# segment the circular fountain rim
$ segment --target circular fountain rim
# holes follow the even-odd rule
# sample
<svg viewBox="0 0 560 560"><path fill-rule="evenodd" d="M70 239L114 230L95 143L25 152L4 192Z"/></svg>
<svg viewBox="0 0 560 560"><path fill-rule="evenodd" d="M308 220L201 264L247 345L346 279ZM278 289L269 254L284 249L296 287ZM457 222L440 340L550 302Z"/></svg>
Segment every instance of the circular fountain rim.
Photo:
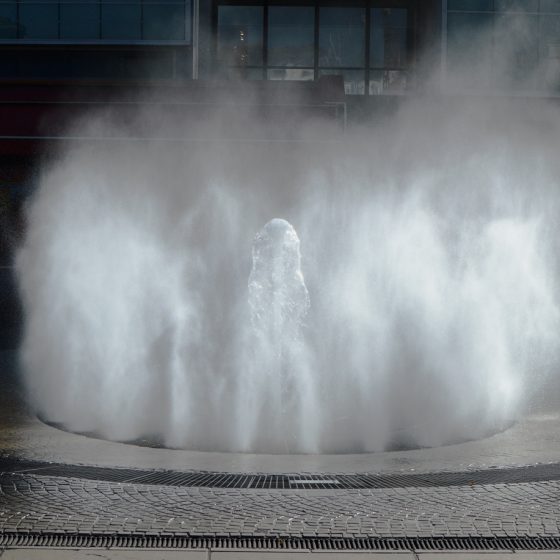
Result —
<svg viewBox="0 0 560 560"><path fill-rule="evenodd" d="M230 451L218 449L199 449L191 447L187 448L166 446L156 439L152 440L148 437L143 437L133 440L116 440L105 437L97 432L87 431L76 431L67 427L62 423L53 422L37 414L36 419L44 425L65 433L76 435L99 441L109 442L128 446L158 450L176 451L187 453L216 454L250 456L295 457L319 456L324 457L366 456L390 453L402 453L451 447L470 443L485 440L508 431L518 422L514 419L508 419L499 426L495 426L491 429L487 429L480 437L464 438L448 442L435 446L408 445L399 444L397 439L393 438L391 443L384 450L372 451L367 450L361 451L354 450L346 451L333 451L321 453L303 453L299 452L289 453L280 453L251 451L247 452L239 451ZM401 432L406 430L397 430Z"/></svg>

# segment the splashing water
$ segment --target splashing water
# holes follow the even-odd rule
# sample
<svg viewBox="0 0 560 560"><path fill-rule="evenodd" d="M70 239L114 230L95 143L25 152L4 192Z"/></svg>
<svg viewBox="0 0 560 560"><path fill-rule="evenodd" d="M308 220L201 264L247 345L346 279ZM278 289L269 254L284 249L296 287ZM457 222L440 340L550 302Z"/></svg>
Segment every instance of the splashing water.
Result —
<svg viewBox="0 0 560 560"><path fill-rule="evenodd" d="M543 162L543 146L530 137L520 158L518 147L491 138L482 140L464 123L465 140L449 146L450 128L432 131L433 149L409 132L434 126L435 118L420 128L415 117L395 141L374 142L371 154L354 154L358 142L348 150L294 153L275 146L273 154L213 152L212 161L225 167L221 171L201 165L196 153L188 158L154 154L139 146L123 154L78 150L45 173L30 209L28 235L17 262L27 318L22 358L31 403L42 417L77 431L94 431L109 439L128 440L149 436L169 446L203 450L290 453L375 451L403 446L433 446L482 436L501 428L522 414L534 391L548 387L558 366L559 282L557 219L560 207L556 177L560 176L554 153ZM554 146L560 127L545 144ZM399 150L402 157L397 166L393 154Z"/></svg>
<svg viewBox="0 0 560 560"><path fill-rule="evenodd" d="M243 450L257 449L270 450L282 449L285 453L307 450L316 450L317 428L319 421L313 375L309 368L309 357L302 331L303 323L311 305L301 269L300 242L296 232L290 223L282 219L274 219L267 223L255 238L252 251L253 263L248 286L251 323L250 342L250 356L243 374L242 388L245 398L241 398L242 410L254 411L249 415L241 414L242 424L238 431L246 435L241 446Z"/></svg>

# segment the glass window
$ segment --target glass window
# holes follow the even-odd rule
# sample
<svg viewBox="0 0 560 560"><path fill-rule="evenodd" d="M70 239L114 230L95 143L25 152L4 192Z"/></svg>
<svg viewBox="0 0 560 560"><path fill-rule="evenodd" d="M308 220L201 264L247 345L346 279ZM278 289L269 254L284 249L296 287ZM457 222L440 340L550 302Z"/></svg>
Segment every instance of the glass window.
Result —
<svg viewBox="0 0 560 560"><path fill-rule="evenodd" d="M20 3L19 12L20 37L31 39L58 39L59 32L58 27L58 4L46 3L26 3Z"/></svg>
<svg viewBox="0 0 560 560"><path fill-rule="evenodd" d="M319 32L319 65L323 67L358 67L364 65L365 53L365 10L360 8L344 8L326 7L320 9Z"/></svg>
<svg viewBox="0 0 560 560"><path fill-rule="evenodd" d="M532 12L539 12L539 0L495 0L495 10L497 11Z"/></svg>
<svg viewBox="0 0 560 560"><path fill-rule="evenodd" d="M379 95L387 93L392 94L400 94L405 93L408 85L408 72L397 70L374 70L370 72L369 93L371 95Z"/></svg>
<svg viewBox="0 0 560 560"><path fill-rule="evenodd" d="M560 13L560 0L541 0L540 5L540 13Z"/></svg>
<svg viewBox="0 0 560 560"><path fill-rule="evenodd" d="M143 22L143 28L142 33L143 39L154 40L185 40L185 7L184 3L144 3Z"/></svg>
<svg viewBox="0 0 560 560"><path fill-rule="evenodd" d="M268 64L274 66L314 66L314 7L280 7L270 6L269 11L268 50Z"/></svg>
<svg viewBox="0 0 560 560"><path fill-rule="evenodd" d="M539 63L539 25L538 16L518 14L496 15L494 37L494 57L497 62L495 66L496 78L496 83L503 84L504 87L520 86L524 89L533 89L536 85L535 81L537 78L536 73Z"/></svg>
<svg viewBox="0 0 560 560"><path fill-rule="evenodd" d="M131 0L126 3L116 3L105 1L101 9L102 39L129 40L139 40L141 37L141 6L138 0Z"/></svg>
<svg viewBox="0 0 560 560"><path fill-rule="evenodd" d="M259 6L219 6L218 15L218 56L222 62L230 66L262 65L263 59L263 8Z"/></svg>
<svg viewBox="0 0 560 560"><path fill-rule="evenodd" d="M61 39L98 39L100 31L100 9L98 3L61 3L60 8L60 35Z"/></svg>
<svg viewBox="0 0 560 560"><path fill-rule="evenodd" d="M15 0L10 2L4 2L0 3L0 39L12 39L17 38L17 9Z"/></svg>
<svg viewBox="0 0 560 560"><path fill-rule="evenodd" d="M363 95L365 92L365 71L361 70L345 69L328 69L324 70L319 70L319 76L328 75L342 75L344 79L344 83L345 93L351 95Z"/></svg>
<svg viewBox="0 0 560 560"><path fill-rule="evenodd" d="M492 46L493 14L488 14L480 13L476 14L470 13L453 13L448 15L448 50L450 55L464 57L472 57L476 52L484 56L490 56L492 51Z"/></svg>
<svg viewBox="0 0 560 560"><path fill-rule="evenodd" d="M264 76L263 75L263 68L232 67L229 67L224 73L226 79L233 80L262 80Z"/></svg>
<svg viewBox="0 0 560 560"><path fill-rule="evenodd" d="M458 88L465 88L469 90L487 86L492 79L493 33L493 23L494 15L490 13L449 13L448 20L447 56L448 85Z"/></svg>
<svg viewBox="0 0 560 560"><path fill-rule="evenodd" d="M549 90L560 90L560 16L552 15L547 15L540 18L540 42L539 49L541 77L543 87Z"/></svg>
<svg viewBox="0 0 560 560"><path fill-rule="evenodd" d="M550 15L539 17L540 23L540 47L539 51L540 57L547 59L551 58L560 59L560 16Z"/></svg>
<svg viewBox="0 0 560 560"><path fill-rule="evenodd" d="M448 10L453 11L453 10L462 11L492 11L494 7L494 0L448 0Z"/></svg>
<svg viewBox="0 0 560 560"><path fill-rule="evenodd" d="M267 79L272 80L288 80L309 81L314 79L314 69L292 68L284 68L280 69L276 68L277 69L269 69L267 72Z"/></svg>
<svg viewBox="0 0 560 560"><path fill-rule="evenodd" d="M403 68L407 66L408 53L407 52L407 9L382 9L376 8L371 10L370 45L370 67L375 68Z"/></svg>

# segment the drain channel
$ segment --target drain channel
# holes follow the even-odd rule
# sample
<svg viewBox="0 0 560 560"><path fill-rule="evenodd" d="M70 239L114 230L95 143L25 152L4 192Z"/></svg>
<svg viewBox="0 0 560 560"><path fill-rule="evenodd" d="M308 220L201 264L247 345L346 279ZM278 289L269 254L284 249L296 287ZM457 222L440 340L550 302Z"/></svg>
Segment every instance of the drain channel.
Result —
<svg viewBox="0 0 560 560"><path fill-rule="evenodd" d="M513 468L491 469L467 472L415 473L391 474L343 474L327 473L323 474L307 473L280 474L244 473L159 471L136 469L73 465L21 460L5 457L0 459L0 473L30 474L38 476L48 476L138 484L192 487L206 487L219 488L284 490L289 489L361 489L458 486L506 483L533 482L552 480L560 480L560 464L556 463Z"/></svg>
<svg viewBox="0 0 560 560"><path fill-rule="evenodd" d="M308 550L363 550L386 551L467 551L560 550L560 538L552 537L483 537L367 538L271 537L213 537L165 536L93 534L81 534L77 535L40 533L36 534L0 533L0 549L14 547L125 548L176 549L257 549Z"/></svg>

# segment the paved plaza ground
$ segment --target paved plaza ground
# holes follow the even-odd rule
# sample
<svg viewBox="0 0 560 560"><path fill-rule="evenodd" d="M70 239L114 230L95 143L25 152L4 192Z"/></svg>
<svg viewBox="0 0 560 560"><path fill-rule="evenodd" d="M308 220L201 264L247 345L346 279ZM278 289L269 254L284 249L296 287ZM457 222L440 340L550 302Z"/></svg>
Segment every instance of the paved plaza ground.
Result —
<svg viewBox="0 0 560 560"><path fill-rule="evenodd" d="M504 432L479 441L431 449L355 455L295 456L249 455L192 452L146 448L104 441L61 431L39 421L27 409L14 376L16 365L14 353L1 352L0 360L4 382L0 397L0 539L1 559L68 558L139 558L232 560L236 558L300 559L307 555L316 560L351 558L446 560L448 553L420 550L386 552L370 550L348 552L311 550L284 551L226 550L218 543L257 538L279 543L292 538L304 542L371 539L503 539L560 539L560 417L552 412L529 415ZM367 473L376 475L378 483L362 488L228 488L195 484L176 485L170 477L202 471L212 473L242 473L255 477L273 473L287 477L327 475L332 478ZM192 550L150 549L127 549L125 540L115 549L109 540L103 547L74 549L70 546L40 548L50 536L142 538L211 539ZM453 558L541 558L560 559L560 552L504 551L453 553ZM165 474L161 483L140 483L151 470ZM39 539L27 545L20 538L27 536Z"/></svg>

